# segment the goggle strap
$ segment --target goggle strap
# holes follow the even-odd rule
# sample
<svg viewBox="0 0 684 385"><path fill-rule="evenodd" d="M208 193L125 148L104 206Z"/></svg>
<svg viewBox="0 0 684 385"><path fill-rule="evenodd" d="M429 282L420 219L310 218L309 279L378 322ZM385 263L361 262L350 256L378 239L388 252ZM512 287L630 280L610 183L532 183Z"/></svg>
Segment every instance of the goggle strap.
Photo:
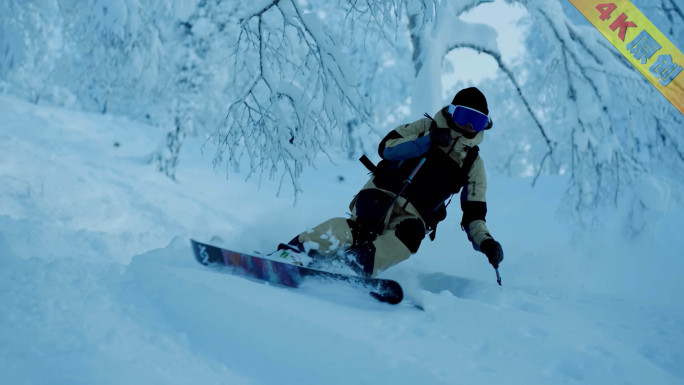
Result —
<svg viewBox="0 0 684 385"><path fill-rule="evenodd" d="M467 109L474 112L482 115L488 118L489 118L489 116L477 110L466 106L460 105L456 105L450 104L448 108L448 112L452 115L453 115L457 107L461 107L462 108Z"/></svg>

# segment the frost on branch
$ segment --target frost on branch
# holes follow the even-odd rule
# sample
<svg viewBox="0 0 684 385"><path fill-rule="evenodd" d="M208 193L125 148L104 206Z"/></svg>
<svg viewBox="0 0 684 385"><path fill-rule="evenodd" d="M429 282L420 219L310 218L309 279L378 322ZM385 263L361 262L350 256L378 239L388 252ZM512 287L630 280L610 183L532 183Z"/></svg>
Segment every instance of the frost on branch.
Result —
<svg viewBox="0 0 684 385"><path fill-rule="evenodd" d="M163 146L152 154L149 161L155 165L158 171L162 173L176 182L176 169L178 165L181 148L185 138L187 131L192 131L184 128L180 118L175 118L175 128L167 133L165 139ZM191 121L185 121L185 125L191 125Z"/></svg>
<svg viewBox="0 0 684 385"><path fill-rule="evenodd" d="M295 194L301 190L298 181L303 165L311 163L318 154L323 153L347 131L337 127L343 127L350 115L363 121L368 115L362 99L356 90L352 71L348 68L333 39L324 29L316 15L303 13L294 0L276 0L246 14L241 18L239 35L230 56L235 69L234 82L239 88L238 97L229 107L224 126L213 137L218 146L215 156L215 166L224 162L236 168L247 160L250 174L267 172L269 177L280 177L281 181L290 180L294 186Z"/></svg>
<svg viewBox="0 0 684 385"><path fill-rule="evenodd" d="M684 173L684 134L681 129L684 125L684 118L616 49L570 5L564 12L560 3L543 0L517 1L527 7L532 22L527 44L527 54L524 71L528 80L524 88L528 95L535 95L533 102L537 114L545 124L551 125L558 142L558 152L567 163L561 167L570 174L570 183L563 206L583 225L600 224L602 210L619 207L624 200L629 200L634 187L643 184L644 179L657 180L656 184L681 183L675 176ZM656 22L662 30L680 37L684 35L679 25L684 24L684 17L681 13L671 12ZM629 218L644 217L636 211L648 205L632 205L625 214ZM667 2L651 1L653 9L668 12ZM548 169L544 172L556 173L560 170Z"/></svg>

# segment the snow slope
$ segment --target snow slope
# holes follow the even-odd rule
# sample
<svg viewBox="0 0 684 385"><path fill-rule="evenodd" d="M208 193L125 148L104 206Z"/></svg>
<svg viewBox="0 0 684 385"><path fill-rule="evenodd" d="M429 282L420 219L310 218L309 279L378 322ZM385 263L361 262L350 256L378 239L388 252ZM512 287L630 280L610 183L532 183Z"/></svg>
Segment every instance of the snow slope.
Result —
<svg viewBox="0 0 684 385"><path fill-rule="evenodd" d="M452 204L449 220L440 226L437 242L427 242L417 256L385 273L404 285L408 300L397 306L383 305L339 285L311 284L299 291L277 288L208 270L194 261L188 242L190 236L206 242L216 235L234 249L269 251L301 230L332 216L343 216L351 197L367 178L362 165L342 159L307 172L302 183L305 189L296 206L288 193L276 199L274 182L223 176L211 169L211 144L203 155L200 141L188 139L176 183L155 172L146 161L162 133L126 119L31 105L7 96L0 96L0 377L1 384L233 384L684 384L684 306L679 298L682 288L682 208L668 201L650 230L639 239L626 240L613 229L577 240L570 237L571 227L555 214L566 180L546 177L532 190L529 180L490 177L488 224L507 252L501 268L503 287L496 286L494 273L482 255L474 252L458 227L459 209Z"/></svg>

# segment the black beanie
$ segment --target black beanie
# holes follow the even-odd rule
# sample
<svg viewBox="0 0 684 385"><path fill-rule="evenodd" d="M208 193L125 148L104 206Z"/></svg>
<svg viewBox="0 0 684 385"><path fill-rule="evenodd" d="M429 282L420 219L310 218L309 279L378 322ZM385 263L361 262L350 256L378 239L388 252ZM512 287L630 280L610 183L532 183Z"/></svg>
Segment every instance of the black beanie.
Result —
<svg viewBox="0 0 684 385"><path fill-rule="evenodd" d="M456 105L460 105L472 108L481 112L488 116L488 112L489 113L486 99L480 90L475 87L469 87L461 90L455 95L451 104Z"/></svg>

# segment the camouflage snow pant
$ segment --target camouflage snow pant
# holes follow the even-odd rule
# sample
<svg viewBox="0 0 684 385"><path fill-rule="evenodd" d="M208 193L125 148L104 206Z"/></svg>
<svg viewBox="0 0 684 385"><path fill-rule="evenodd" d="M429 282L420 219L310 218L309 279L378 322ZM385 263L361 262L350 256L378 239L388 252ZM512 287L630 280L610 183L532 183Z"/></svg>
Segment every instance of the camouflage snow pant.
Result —
<svg viewBox="0 0 684 385"><path fill-rule="evenodd" d="M351 218L332 218L299 235L297 239L308 249L315 249L322 257L333 257L343 254L353 255L361 266L366 275L375 276L388 268L405 260L417 252L420 244L426 234L426 229L423 221L415 208L400 196L394 203L383 221L381 220L393 198L392 193L376 188L371 179L349 205L352 213Z"/></svg>

